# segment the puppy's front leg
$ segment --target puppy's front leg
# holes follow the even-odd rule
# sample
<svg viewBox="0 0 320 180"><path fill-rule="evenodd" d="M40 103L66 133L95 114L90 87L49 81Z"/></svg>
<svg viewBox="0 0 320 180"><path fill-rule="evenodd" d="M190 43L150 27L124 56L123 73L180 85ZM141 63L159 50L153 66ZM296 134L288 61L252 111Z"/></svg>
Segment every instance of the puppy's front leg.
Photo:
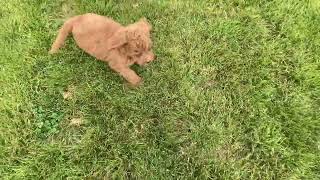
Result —
<svg viewBox="0 0 320 180"><path fill-rule="evenodd" d="M122 76L130 83L135 86L139 85L142 79L142 78L138 76L135 72L128 67L122 64L111 62L109 62L109 64L110 68L117 72Z"/></svg>

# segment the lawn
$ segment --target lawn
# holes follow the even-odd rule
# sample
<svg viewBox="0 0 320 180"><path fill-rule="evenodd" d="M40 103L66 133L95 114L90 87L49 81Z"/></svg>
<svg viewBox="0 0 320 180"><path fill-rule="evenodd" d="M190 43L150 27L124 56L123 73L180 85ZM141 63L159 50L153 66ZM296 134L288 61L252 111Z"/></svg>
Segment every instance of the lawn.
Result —
<svg viewBox="0 0 320 180"><path fill-rule="evenodd" d="M111 1L93 0L0 0L0 179L176 179L320 179L320 0L315 0L117 0ZM122 78L103 63L86 54L77 47L71 37L65 45L57 55L49 55L48 51L60 27L68 17L88 12L109 16L123 24L129 24L145 16L153 26L154 50L158 58L147 67L133 67L144 79L144 85L134 89L127 86Z"/></svg>

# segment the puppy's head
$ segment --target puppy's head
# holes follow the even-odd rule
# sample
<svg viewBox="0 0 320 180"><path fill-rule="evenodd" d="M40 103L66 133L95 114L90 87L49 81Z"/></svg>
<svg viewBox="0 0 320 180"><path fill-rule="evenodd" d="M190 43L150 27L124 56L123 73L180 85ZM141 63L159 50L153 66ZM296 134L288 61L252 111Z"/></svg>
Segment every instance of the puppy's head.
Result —
<svg viewBox="0 0 320 180"><path fill-rule="evenodd" d="M150 36L150 32L152 28L145 18L141 19L137 22L133 24L129 25L123 29L115 33L111 39L110 40L111 44L111 48L116 48L123 47L125 50L125 54L130 58L136 63L140 65L143 65L154 60L155 56L151 49L152 47L152 42Z"/></svg>

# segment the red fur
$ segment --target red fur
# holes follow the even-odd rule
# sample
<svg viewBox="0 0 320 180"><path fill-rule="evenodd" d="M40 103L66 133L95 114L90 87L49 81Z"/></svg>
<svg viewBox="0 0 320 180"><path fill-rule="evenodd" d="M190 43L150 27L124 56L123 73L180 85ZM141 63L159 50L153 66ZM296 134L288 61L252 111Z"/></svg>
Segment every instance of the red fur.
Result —
<svg viewBox="0 0 320 180"><path fill-rule="evenodd" d="M107 17L89 13L73 17L66 21L59 31L58 35L49 52L51 54L56 53L63 44L69 33L72 33L77 45L86 52L100 60L107 62L112 69L117 72L133 85L137 85L141 82L141 78L134 71L130 69L130 65L135 64L143 65L154 60L155 56L151 50L152 44L150 36L151 26L144 18L133 24L127 26L123 26L120 24Z"/></svg>

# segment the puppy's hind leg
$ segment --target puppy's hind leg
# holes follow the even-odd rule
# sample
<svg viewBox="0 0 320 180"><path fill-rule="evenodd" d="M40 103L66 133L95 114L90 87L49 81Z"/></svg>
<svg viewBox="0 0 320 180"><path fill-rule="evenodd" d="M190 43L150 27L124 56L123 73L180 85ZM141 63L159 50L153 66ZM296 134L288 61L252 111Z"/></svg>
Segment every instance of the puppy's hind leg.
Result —
<svg viewBox="0 0 320 180"><path fill-rule="evenodd" d="M59 49L64 43L64 42L68 35L72 30L73 26L73 23L76 17L72 18L66 21L63 25L59 31L58 35L55 41L52 45L51 50L48 52L51 54L56 53Z"/></svg>

